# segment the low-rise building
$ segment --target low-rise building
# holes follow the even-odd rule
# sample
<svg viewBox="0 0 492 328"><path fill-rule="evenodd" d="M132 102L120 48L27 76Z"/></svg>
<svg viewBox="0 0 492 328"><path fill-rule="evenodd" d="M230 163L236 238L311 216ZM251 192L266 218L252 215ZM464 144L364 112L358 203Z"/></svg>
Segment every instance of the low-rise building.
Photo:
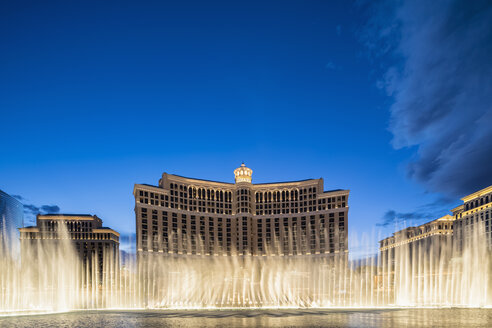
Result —
<svg viewBox="0 0 492 328"><path fill-rule="evenodd" d="M442 217L418 226L414 226L405 228L396 232L391 236L380 241L380 245L379 272L377 278L377 288L387 303L395 303L395 288L402 283L406 285L410 281L414 281L416 285L424 285L426 281L430 281L435 275L445 275L449 273L448 266L453 254L452 240L454 217L450 215L446 215ZM398 289L402 289L401 285Z"/></svg>
<svg viewBox="0 0 492 328"><path fill-rule="evenodd" d="M25 227L20 229L21 251L21 256L23 261L32 260L35 253L44 250L57 251L57 247L62 247L66 248L72 246L75 255L78 255L81 264L88 277L95 277L96 272L100 282L102 279L104 270L109 264L113 267L118 267L119 251L119 233L112 229L107 227L103 227L101 219L95 215L77 214L49 214L47 215L37 215L36 222L36 226ZM59 251L70 251L65 249Z"/></svg>
<svg viewBox="0 0 492 328"><path fill-rule="evenodd" d="M454 217L450 215L446 215L442 217L418 226L414 226L403 229L396 232L391 236L380 241L381 261L385 262L392 268L399 252L410 258L418 255L418 252L425 252L428 256L441 257L445 256L449 259L452 249L452 241Z"/></svg>

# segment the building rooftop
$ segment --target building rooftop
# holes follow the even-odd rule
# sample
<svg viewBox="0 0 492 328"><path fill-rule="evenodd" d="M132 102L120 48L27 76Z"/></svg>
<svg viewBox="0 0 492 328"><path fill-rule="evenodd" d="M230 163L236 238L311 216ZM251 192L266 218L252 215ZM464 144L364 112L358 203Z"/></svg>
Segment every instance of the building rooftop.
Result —
<svg viewBox="0 0 492 328"><path fill-rule="evenodd" d="M465 202L470 200L492 192L492 186L489 186L485 188L475 192L460 199L463 200Z"/></svg>
<svg viewBox="0 0 492 328"><path fill-rule="evenodd" d="M428 225L434 222L441 221L454 221L454 217L448 214L439 218L429 221L417 226L412 226L406 227L395 232L390 236L379 241L380 243L388 239L394 238L396 234L397 235L403 232L411 230L419 230L427 225Z"/></svg>
<svg viewBox="0 0 492 328"><path fill-rule="evenodd" d="M341 191L350 191L346 189L334 189L332 190L326 190L322 192L327 193Z"/></svg>
<svg viewBox="0 0 492 328"><path fill-rule="evenodd" d="M164 172L162 176L164 180L166 177L173 178L177 178L189 180L194 181L198 183L203 182L208 183L206 182L217 184L226 185L231 187L241 182L247 182L252 184L252 186L259 187L265 186L297 184L311 181L314 183L324 179L322 178L310 178L297 180L283 181L270 182L258 183L251 183L252 170L246 167L243 162L239 168L235 169L234 173L235 175L235 183L214 180L189 177L181 175ZM134 185L144 186L154 188L162 188L162 179L159 180L159 185L155 185L143 183L138 183ZM323 193L340 192L345 191L349 192L349 189L334 189L330 190L326 190L322 191Z"/></svg>
<svg viewBox="0 0 492 328"><path fill-rule="evenodd" d="M97 215L83 214L62 214L56 213L50 214L52 213L48 213L46 214L38 214L41 216L69 216L69 217L74 216L89 217L93 217Z"/></svg>
<svg viewBox="0 0 492 328"><path fill-rule="evenodd" d="M168 173L168 175L173 176L179 177L181 178L194 180L201 181L217 183L224 184L234 185L234 183L225 182L213 180L204 179L200 179L188 177L183 176L175 174L172 174Z"/></svg>
<svg viewBox="0 0 492 328"><path fill-rule="evenodd" d="M288 181L275 182L261 183L255 185L263 185L280 184L297 183L308 181L315 180L320 180L318 179L309 178L309 179L294 180Z"/></svg>
<svg viewBox="0 0 492 328"><path fill-rule="evenodd" d="M142 184L138 184L140 185L152 187L157 188L159 188L159 186L155 186L155 185L140 183Z"/></svg>
<svg viewBox="0 0 492 328"><path fill-rule="evenodd" d="M214 180L204 179L193 178L175 174L167 173L170 177L171 176L187 179L199 181L217 183L222 184L235 185L235 183L226 182ZM288 181L270 182L264 183L260 183L252 184L256 186L263 185L284 184L292 183L296 183L308 181L314 180L313 181L318 180L320 179L309 178L308 179L294 180ZM155 187L157 187L152 185L146 184L139 184L142 185Z"/></svg>

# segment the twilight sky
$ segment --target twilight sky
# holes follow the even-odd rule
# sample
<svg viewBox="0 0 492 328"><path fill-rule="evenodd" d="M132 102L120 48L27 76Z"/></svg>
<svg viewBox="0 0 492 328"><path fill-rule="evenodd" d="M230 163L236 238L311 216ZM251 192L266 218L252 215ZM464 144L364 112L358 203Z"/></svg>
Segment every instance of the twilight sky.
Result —
<svg viewBox="0 0 492 328"><path fill-rule="evenodd" d="M258 183L324 177L326 190L338 188L350 189L349 231L351 252L357 253L366 241L376 251L375 241L393 232L396 224L414 224L437 218L459 203L460 197L492 184L492 148L492 3L488 1L366 1L152 1L2 1L0 7L0 188L25 203L27 224L33 224L35 212L86 213L99 215L105 224L127 236L135 233L133 183L157 184L163 171L191 177L232 182L234 169L243 161L253 170L253 181Z"/></svg>

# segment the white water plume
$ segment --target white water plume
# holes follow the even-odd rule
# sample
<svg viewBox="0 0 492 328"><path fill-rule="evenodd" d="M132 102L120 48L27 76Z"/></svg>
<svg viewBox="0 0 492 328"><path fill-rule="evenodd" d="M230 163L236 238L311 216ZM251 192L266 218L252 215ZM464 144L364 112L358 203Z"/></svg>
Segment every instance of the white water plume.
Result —
<svg viewBox="0 0 492 328"><path fill-rule="evenodd" d="M273 252L268 256L226 256L172 255L156 252L140 256L138 263L132 255L122 259L114 258L111 253L103 253L102 272L98 266L99 256L96 252L87 263L79 259L66 229L58 229L56 240L37 240L33 247L22 252L22 262L9 256L5 249L0 249L0 313L69 311L79 309L130 309L153 308L183 309L218 308L299 308L420 306L488 306L492 305L490 288L491 270L490 253L481 227L475 230L460 252L449 242L437 245L421 243L418 247L401 246L395 252L394 259L373 256L359 261L349 261L345 254L333 257L299 256L279 256Z"/></svg>

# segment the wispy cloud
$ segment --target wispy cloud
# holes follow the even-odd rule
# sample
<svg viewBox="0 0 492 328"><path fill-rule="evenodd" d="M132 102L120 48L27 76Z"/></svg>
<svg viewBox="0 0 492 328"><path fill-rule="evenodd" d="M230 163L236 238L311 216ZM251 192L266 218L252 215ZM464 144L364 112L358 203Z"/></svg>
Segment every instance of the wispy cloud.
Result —
<svg viewBox="0 0 492 328"><path fill-rule="evenodd" d="M426 219L430 221L432 217L430 213L422 212L406 212L408 213L397 212L394 210L388 210L384 215L380 223L376 224L376 226L385 227L396 225L400 224L405 221L418 221Z"/></svg>
<svg viewBox="0 0 492 328"><path fill-rule="evenodd" d="M59 206L55 205L45 205L37 206L33 204L25 204L28 200L19 195L11 195L18 200L23 203L23 208L26 220L26 221L30 222L34 222L35 218L37 214L56 214L60 212L60 210Z"/></svg>
<svg viewBox="0 0 492 328"><path fill-rule="evenodd" d="M11 196L21 202L25 200L22 196L18 195L11 195Z"/></svg>
<svg viewBox="0 0 492 328"><path fill-rule="evenodd" d="M331 61L330 61L325 65L325 69L326 68L330 70L336 70L337 68L337 66Z"/></svg>
<svg viewBox="0 0 492 328"><path fill-rule="evenodd" d="M412 146L415 152L407 167L408 176L424 185L428 190L455 197L462 196L492 184L492 150L492 2L486 0L466 1L424 1L408 0L399 2L387 1L370 7L371 17L367 23L363 40L373 56L378 59L383 68L380 84L392 99L389 129L393 135L392 145L396 149Z"/></svg>
<svg viewBox="0 0 492 328"><path fill-rule="evenodd" d="M453 204L454 200L445 197L441 197L434 201L417 207L415 211L409 212L399 212L392 209L388 210L382 217L380 222L375 225L380 227L401 226L405 221L409 224L419 224L423 221L430 221L450 213L449 211L451 204Z"/></svg>
<svg viewBox="0 0 492 328"><path fill-rule="evenodd" d="M341 25L337 25L336 28L336 33L339 37L341 35L342 31L342 27Z"/></svg>
<svg viewBox="0 0 492 328"><path fill-rule="evenodd" d="M24 209L24 213L30 215L35 216L38 214L54 214L59 213L60 209L59 206L55 205L43 205L38 207L38 206L31 204L25 204L23 205Z"/></svg>
<svg viewBox="0 0 492 328"><path fill-rule="evenodd" d="M55 205L42 205L40 208L40 212L45 213L50 213L54 214L55 213L59 213L60 209L59 206Z"/></svg>

